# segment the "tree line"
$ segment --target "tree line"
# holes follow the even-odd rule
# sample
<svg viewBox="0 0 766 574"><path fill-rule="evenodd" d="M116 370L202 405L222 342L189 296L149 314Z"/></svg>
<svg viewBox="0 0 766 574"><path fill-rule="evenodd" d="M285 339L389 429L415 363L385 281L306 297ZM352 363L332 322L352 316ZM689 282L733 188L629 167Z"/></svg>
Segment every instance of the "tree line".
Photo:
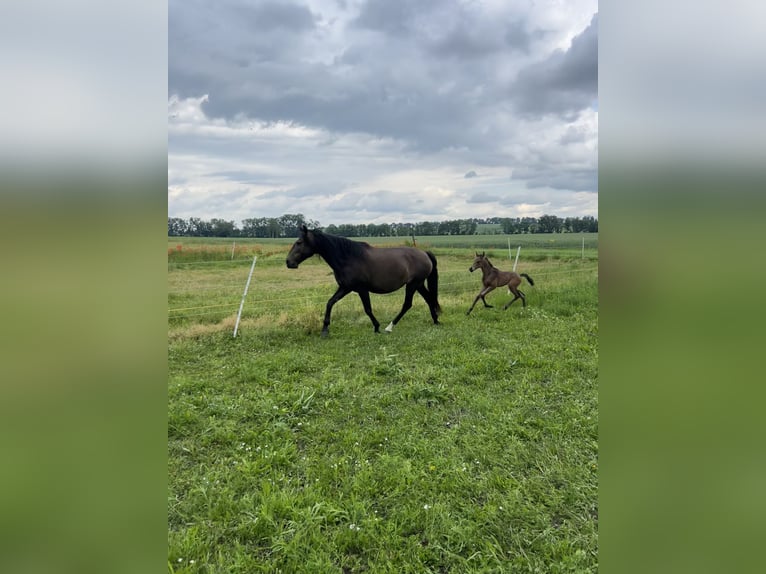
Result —
<svg viewBox="0 0 766 574"><path fill-rule="evenodd" d="M561 233L598 232L598 220L592 216L562 218L554 215L544 215L538 218L530 217L498 217L461 219L441 221L426 221L414 223L352 224L330 224L323 228L326 233L347 237L385 237L408 236L496 234ZM168 217L168 236L274 238L298 236L301 225L316 228L321 227L319 222L307 218L302 214L285 214L275 218L264 217L243 219L238 227L235 222L217 218L206 220L194 217L188 219Z"/></svg>

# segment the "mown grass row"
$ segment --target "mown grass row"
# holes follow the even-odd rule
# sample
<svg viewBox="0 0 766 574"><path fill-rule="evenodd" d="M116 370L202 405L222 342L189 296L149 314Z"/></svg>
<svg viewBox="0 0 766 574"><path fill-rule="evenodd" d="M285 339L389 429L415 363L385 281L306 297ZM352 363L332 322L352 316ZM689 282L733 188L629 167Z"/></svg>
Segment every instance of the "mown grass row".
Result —
<svg viewBox="0 0 766 574"><path fill-rule="evenodd" d="M335 283L325 264L311 259L295 271L267 258L251 285L254 298L236 339L232 337L233 313L169 320L168 517L170 572L595 572L597 568L597 272L592 262L549 260L519 265L536 280L536 287L524 286L530 304L503 310L477 307L469 318L464 313L478 290L479 278L467 272L471 253L440 255L442 326L431 326L425 304L419 300L392 333L375 335L354 294L337 304L328 340L318 337L324 304ZM229 284L238 306L249 265L226 269L179 269L169 273L170 304L204 304L229 297L229 287L217 288L217 280ZM401 293L373 298L373 309L383 323L401 306ZM509 298L499 291L488 298L499 306ZM284 301L263 304L281 295Z"/></svg>

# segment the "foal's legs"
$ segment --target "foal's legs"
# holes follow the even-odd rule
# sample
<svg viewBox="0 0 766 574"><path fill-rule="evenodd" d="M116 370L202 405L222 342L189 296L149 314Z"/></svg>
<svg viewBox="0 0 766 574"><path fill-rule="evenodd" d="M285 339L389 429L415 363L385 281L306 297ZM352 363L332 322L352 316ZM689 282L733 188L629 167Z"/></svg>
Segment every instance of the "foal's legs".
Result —
<svg viewBox="0 0 766 574"><path fill-rule="evenodd" d="M495 288L495 287L491 285L482 289L476 297L473 302L466 314L469 315L480 298L484 304L485 308L492 308L493 306L486 303L485 296Z"/></svg>
<svg viewBox="0 0 766 574"><path fill-rule="evenodd" d="M327 302L322 331L321 332L321 337L327 337L329 333L329 328L331 312L333 306L351 291L345 287L339 286L335 293Z"/></svg>
<svg viewBox="0 0 766 574"><path fill-rule="evenodd" d="M393 328L399 321L403 316L412 306L412 302L414 294L417 288L416 284L408 283L405 288L406 289L404 302L401 310L397 316L394 319L385 329L386 332L392 332Z"/></svg>
<svg viewBox="0 0 766 574"><path fill-rule="evenodd" d="M436 310L435 303L431 301L431 294L423 284L417 288L418 293L423 297L428 305L434 324L439 324L438 317Z"/></svg>
<svg viewBox="0 0 766 574"><path fill-rule="evenodd" d="M379 333L379 328L380 324L377 320L373 314L371 307L370 296L368 291L359 291L358 293L363 305L365 312L371 320L373 324L375 333Z"/></svg>
<svg viewBox="0 0 766 574"><path fill-rule="evenodd" d="M526 305L526 301L524 293L520 290L514 287L509 287L509 290L514 293L514 298L503 307L503 310L505 310L516 300L520 298L524 308Z"/></svg>

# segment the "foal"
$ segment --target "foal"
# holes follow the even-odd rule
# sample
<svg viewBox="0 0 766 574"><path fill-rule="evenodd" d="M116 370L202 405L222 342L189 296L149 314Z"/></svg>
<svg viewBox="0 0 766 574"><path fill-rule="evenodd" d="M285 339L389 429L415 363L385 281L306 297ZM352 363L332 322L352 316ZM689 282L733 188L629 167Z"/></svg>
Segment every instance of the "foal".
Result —
<svg viewBox="0 0 766 574"><path fill-rule="evenodd" d="M514 298L502 308L506 309L517 299L521 298L523 306L526 306L526 301L524 293L517 287L522 283L521 276L525 277L530 285L534 285L532 278L525 273L519 274L513 271L509 272L502 271L494 267L484 253L480 254L477 253L469 270L471 272L479 268L482 270L482 278L483 288L476 297L466 314L469 315L480 298L486 308L494 307L486 303L485 296L495 288L507 285L509 292L514 294Z"/></svg>

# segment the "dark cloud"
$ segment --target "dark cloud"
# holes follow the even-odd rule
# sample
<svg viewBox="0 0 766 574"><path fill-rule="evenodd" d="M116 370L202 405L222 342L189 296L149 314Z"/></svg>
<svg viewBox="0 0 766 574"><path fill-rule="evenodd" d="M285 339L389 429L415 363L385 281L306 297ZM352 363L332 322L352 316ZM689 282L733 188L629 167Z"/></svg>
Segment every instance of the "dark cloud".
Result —
<svg viewBox="0 0 766 574"><path fill-rule="evenodd" d="M327 197L338 193L339 189L337 186L324 184L325 185L319 185L307 187L303 187L299 186L287 189L278 189L259 194L257 199L293 199L319 197Z"/></svg>
<svg viewBox="0 0 766 574"><path fill-rule="evenodd" d="M421 12L427 11L434 0L423 0L416 2L409 0L369 0L362 5L358 15L352 22L352 26L382 32L396 36L403 36L413 29L417 29L420 18L418 16Z"/></svg>
<svg viewBox="0 0 766 574"><path fill-rule="evenodd" d="M472 24L462 20L460 24L432 43L429 48L432 53L439 57L450 57L464 59L474 59L481 58L505 48L506 44L502 35L482 24Z"/></svg>
<svg viewBox="0 0 766 574"><path fill-rule="evenodd" d="M209 176L216 178L220 177L228 180L240 183L260 185L278 185L278 182L275 182L273 177L265 174L260 174L256 172L251 172L239 170L225 170L221 171L217 171L206 174Z"/></svg>
<svg viewBox="0 0 766 574"><path fill-rule="evenodd" d="M281 32L287 31L304 31L314 28L316 24L316 17L307 7L296 4L291 4L280 2L259 2L254 4L248 3L235 4L232 8L235 15L241 18L242 23L252 29L254 33L263 31L270 32L277 30Z"/></svg>
<svg viewBox="0 0 766 574"><path fill-rule="evenodd" d="M558 51L543 61L529 66L520 72L510 88L511 98L517 110L526 116L539 116L550 114L573 117L581 110L594 104L598 96L598 14L595 14L587 28L572 40L570 48L565 52Z"/></svg>
<svg viewBox="0 0 766 574"><path fill-rule="evenodd" d="M552 166L545 164L519 166L513 170L512 179L525 181L526 187L531 189L548 187L555 189L579 191L596 191L598 187L598 173L597 168L568 168L564 166Z"/></svg>
<svg viewBox="0 0 766 574"><path fill-rule="evenodd" d="M499 201L499 196L484 192L478 192L469 197L466 201L469 203L490 203Z"/></svg>
<svg viewBox="0 0 766 574"><path fill-rule="evenodd" d="M538 38L542 37L542 33L538 31L531 35L527 30L524 21L516 21L509 24L506 28L504 38L507 45L514 49L527 53L529 52L530 47L533 37Z"/></svg>
<svg viewBox="0 0 766 574"><path fill-rule="evenodd" d="M368 173L347 173L348 164L339 162L311 179L298 175L339 150L360 147L354 162L362 163L362 155L377 156L381 149L395 149L397 157L434 167L475 165L463 177L481 183L481 194L469 189L459 200L479 205L502 193L484 184L491 179L487 167L516 166L512 174L530 189L596 190L597 169L575 168L563 157L577 157L583 165L596 160L583 157L578 148L592 137L591 126L562 128L555 124L562 118L570 120L597 100L597 14L566 50L551 54L548 43L569 30L543 30L552 19L504 5L487 8L480 3L436 0L371 0L353 3L343 0L307 1L168 0L168 95L198 100L207 94L196 117L172 119L167 148L186 166L198 165L191 158L219 157L203 173L215 185L269 186L271 193L249 196L277 203L320 198L336 210L426 213L432 207L414 194L383 191L363 193L352 190L390 186L389 181L371 184ZM312 128L310 137L292 134L248 137L244 128L250 121L260 126L278 124ZM530 156L528 129L548 129L546 157ZM454 175L440 186L447 189L456 184ZM194 122L209 122L205 129L194 130ZM174 181L192 181L174 172ZM433 213L447 204L436 201ZM385 168L401 169L396 160ZM339 181L360 180L359 186ZM380 173L381 161L370 171ZM394 142L390 147L371 143Z"/></svg>
<svg viewBox="0 0 766 574"><path fill-rule="evenodd" d="M400 139L415 149L434 150L482 143L475 134L476 116L482 110L470 103L479 101L471 93L485 76L483 68L444 66L429 56L428 43L434 39L412 32L393 40L387 36L403 33L412 22L428 21L436 6L444 13L443 3L374 1L366 3L352 26L378 30L382 34L370 36L367 32L349 36L349 40L330 62L325 63L315 60L316 47L325 46L321 33L312 27L321 16L296 7L287 8L269 4L250 9L236 3L214 13L207 4L192 1L182 6L170 1L168 79L169 93L188 98L209 94L204 110L211 117L233 118L239 115L263 121L291 121L332 131L353 131ZM271 24L280 19L286 21L280 29ZM448 90L439 92L447 84Z"/></svg>
<svg viewBox="0 0 766 574"><path fill-rule="evenodd" d="M169 8L168 92L184 98L210 94L202 109L211 117L224 118L246 117L261 121L288 121L336 132L359 132L401 140L412 150L430 152L452 148L489 151L497 140L479 127L484 117L507 113L508 95L498 71L503 69L510 52L528 50L532 38L525 23L516 17L508 24L481 11L479 6L435 1L371 0L362 5L356 18L348 24L347 40L332 51L318 22L326 22L328 17L299 4L227 2L217 9L199 0L171 1ZM573 41L570 50L523 70L510 97L524 113L578 109L595 99L595 53L597 29L595 19L589 28ZM320 50L329 50L324 61L316 58ZM501 127L489 126L501 136Z"/></svg>
<svg viewBox="0 0 766 574"><path fill-rule="evenodd" d="M414 194L401 193L388 190L379 190L369 193L356 192L354 191L345 193L334 201L326 208L330 211L361 211L371 213L404 213L437 214L442 213L447 201L429 198Z"/></svg>
<svg viewBox="0 0 766 574"><path fill-rule="evenodd" d="M559 144L566 145L584 143L588 139L589 135L587 131L581 126L569 126L566 131L559 140Z"/></svg>

